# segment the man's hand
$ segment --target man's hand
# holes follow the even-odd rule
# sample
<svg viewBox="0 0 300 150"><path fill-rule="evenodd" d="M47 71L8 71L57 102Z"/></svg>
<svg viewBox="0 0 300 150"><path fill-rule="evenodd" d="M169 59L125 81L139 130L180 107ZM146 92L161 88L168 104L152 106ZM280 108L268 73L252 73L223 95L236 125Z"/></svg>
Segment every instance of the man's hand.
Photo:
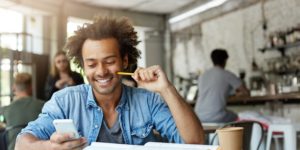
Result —
<svg viewBox="0 0 300 150"><path fill-rule="evenodd" d="M78 139L73 139L73 136L75 135L65 134L60 134L56 132L52 134L50 138L50 149L55 150L80 150L84 148L87 142L85 138L82 137Z"/></svg>
<svg viewBox="0 0 300 150"><path fill-rule="evenodd" d="M65 134L60 134L55 132L51 135L50 140L41 140L31 134L27 133L24 134L17 137L16 142L15 150L62 150L82 150L86 145L87 141L86 139L82 137L78 139L73 139L73 136L75 135Z"/></svg>
<svg viewBox="0 0 300 150"><path fill-rule="evenodd" d="M144 88L148 90L156 92L161 93L167 88L171 85L165 74L161 68L161 67L157 65L146 68L137 68L132 77L133 77L140 87Z"/></svg>

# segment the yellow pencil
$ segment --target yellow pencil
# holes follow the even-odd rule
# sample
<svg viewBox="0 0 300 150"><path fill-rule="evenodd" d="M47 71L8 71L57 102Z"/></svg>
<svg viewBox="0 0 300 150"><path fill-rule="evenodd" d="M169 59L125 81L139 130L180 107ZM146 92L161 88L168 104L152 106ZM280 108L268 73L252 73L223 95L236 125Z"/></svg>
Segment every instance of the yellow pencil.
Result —
<svg viewBox="0 0 300 150"><path fill-rule="evenodd" d="M125 72L117 72L118 75L130 75L130 76L134 74L135 73Z"/></svg>

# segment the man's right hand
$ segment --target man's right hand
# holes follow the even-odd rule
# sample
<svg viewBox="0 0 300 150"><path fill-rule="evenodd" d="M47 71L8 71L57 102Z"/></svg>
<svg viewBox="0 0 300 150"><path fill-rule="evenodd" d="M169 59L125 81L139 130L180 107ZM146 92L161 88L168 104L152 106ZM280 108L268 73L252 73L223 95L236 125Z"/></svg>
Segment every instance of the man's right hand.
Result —
<svg viewBox="0 0 300 150"><path fill-rule="evenodd" d="M84 137L78 138L80 139L75 139L71 138L73 137L72 135L64 134L60 134L55 132L51 135L50 140L41 140L31 134L27 133L23 134L18 136L16 140L15 150L82 150L86 145L87 141Z"/></svg>
<svg viewBox="0 0 300 150"><path fill-rule="evenodd" d="M61 134L56 132L52 134L50 138L50 149L53 150L80 150L84 148L87 142L85 138L83 137L82 137L78 139L74 139L74 135L70 134Z"/></svg>

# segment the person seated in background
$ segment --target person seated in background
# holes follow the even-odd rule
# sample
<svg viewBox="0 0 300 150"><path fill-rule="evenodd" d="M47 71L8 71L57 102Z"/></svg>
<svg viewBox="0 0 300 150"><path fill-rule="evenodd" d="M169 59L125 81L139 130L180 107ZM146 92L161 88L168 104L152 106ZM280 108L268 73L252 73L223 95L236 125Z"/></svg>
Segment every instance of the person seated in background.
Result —
<svg viewBox="0 0 300 150"><path fill-rule="evenodd" d="M40 100L38 100L32 97L32 78L30 74L26 73L18 73L15 77L13 83L14 100L13 101L10 105L3 107L2 114L4 117L4 121L6 125L6 128L8 128L21 125L20 126L24 125L24 128L28 123L29 122L35 120L40 112L44 104L44 102ZM18 133L21 131L21 127L19 128L13 129L8 132L8 148L9 150L13 150L15 145L15 141Z"/></svg>
<svg viewBox="0 0 300 150"><path fill-rule="evenodd" d="M116 72L127 71L130 66L137 63L140 53L136 47L138 43L137 33L126 18L118 19L107 17L99 17L90 24L86 24L77 30L74 35L69 38L65 47L68 51L68 55L73 58L75 63L84 70L89 83L65 88L53 94L50 101L46 103L41 114L37 120L30 122L26 128L22 130L17 139L16 150L45 149L82 149L87 145L94 141L112 143L142 145L150 141L154 142L158 140L153 133L154 129L159 132L162 137L166 137L169 142L184 143L204 143L204 133L200 122L196 115L191 108L179 94L171 83L162 69L158 66L153 66L146 68L137 68L132 76L141 88L130 87L122 84L122 77ZM55 132L53 121L56 119L72 119L79 133L82 137L78 139L72 140L72 135Z"/></svg>
<svg viewBox="0 0 300 150"><path fill-rule="evenodd" d="M249 95L249 92L245 86L242 82L239 77L228 71L223 68L225 68L228 57L226 50L222 49L216 49L211 52L211 57L214 67L213 67L205 72L199 77L198 82L199 89L198 93L198 97L194 109L196 113L202 122L229 122L234 121L238 118L237 114L227 109L226 108L227 101L228 97L233 93L237 95Z"/></svg>
<svg viewBox="0 0 300 150"><path fill-rule="evenodd" d="M49 100L54 92L64 88L64 87L82 84L84 83L83 77L79 73L72 71L71 72L70 63L64 51L58 51L55 55L54 59L54 63L51 67L51 70L50 74L47 78L45 89L45 100Z"/></svg>

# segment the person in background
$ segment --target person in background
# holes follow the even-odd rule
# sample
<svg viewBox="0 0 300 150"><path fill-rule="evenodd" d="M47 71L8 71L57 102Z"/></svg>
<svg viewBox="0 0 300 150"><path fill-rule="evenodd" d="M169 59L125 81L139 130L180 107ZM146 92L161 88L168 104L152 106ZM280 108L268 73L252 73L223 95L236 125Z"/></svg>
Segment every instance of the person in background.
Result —
<svg viewBox="0 0 300 150"><path fill-rule="evenodd" d="M50 74L47 78L45 89L45 100L49 100L54 92L55 92L68 86L70 86L82 84L84 83L83 77L79 73L72 71L71 72L70 64L65 52L63 51L58 51L55 55L54 59L54 63L52 66Z"/></svg>
<svg viewBox="0 0 300 150"><path fill-rule="evenodd" d="M6 125L6 128L10 128L16 126L23 126L25 127L29 121L32 121L36 119L41 111L42 108L44 104L44 102L40 100L34 99L32 96L32 78L30 74L26 73L19 73L15 75L13 86L14 98L13 102L9 105L4 107L3 108L2 112L4 117L4 121ZM8 132L8 150L13 150L15 145L15 141L18 133L21 131L21 127L19 128L13 129Z"/></svg>
<svg viewBox="0 0 300 150"><path fill-rule="evenodd" d="M87 24L75 31L75 35L69 38L66 47L69 56L74 59L75 63L83 68L89 83L66 88L55 93L50 100L45 105L42 113L36 121L30 122L26 128L22 130L17 139L16 150L24 149L28 150L33 149L82 149L85 145L95 141L112 143L142 145L150 141L154 142L159 140L155 137L153 130L159 131L161 136L167 138L169 142L199 144L204 142L204 133L200 122L196 115L191 108L179 94L167 78L167 76L159 66L153 66L146 68L137 68L132 76L141 88L135 88L122 84L122 78L117 72L124 71L128 71L132 64L136 64L140 54L136 47L138 43L137 33L127 18L117 19L110 17L98 17L92 24ZM57 133L52 123L54 119L68 119L72 119L79 133L83 136L78 139L70 141L73 135Z"/></svg>
<svg viewBox="0 0 300 150"><path fill-rule="evenodd" d="M211 57L214 67L208 70L201 75L198 80L198 84L199 88L198 97L194 108L196 113L202 122L228 122L235 121L238 116L233 112L227 109L226 110L227 98L233 93L239 96L240 95L249 95L249 92L245 86L242 82L239 77L228 71L223 68L225 68L228 57L226 50L222 49L216 49L211 52Z"/></svg>

